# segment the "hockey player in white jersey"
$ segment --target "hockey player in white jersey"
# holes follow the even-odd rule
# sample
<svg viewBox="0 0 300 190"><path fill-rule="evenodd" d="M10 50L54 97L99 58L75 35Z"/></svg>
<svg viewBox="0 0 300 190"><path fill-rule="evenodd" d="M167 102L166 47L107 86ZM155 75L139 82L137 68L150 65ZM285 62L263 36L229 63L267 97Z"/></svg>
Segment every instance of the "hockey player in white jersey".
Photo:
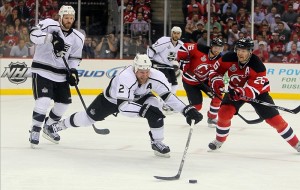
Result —
<svg viewBox="0 0 300 190"><path fill-rule="evenodd" d="M50 19L46 19L39 22L37 26L33 27L30 34L30 39L36 46L35 52L31 68L32 72L32 88L35 100L35 104L33 109L32 122L32 127L30 131L30 136L29 140L33 149L39 142L40 133L43 122L43 136L54 143L58 143L61 137L56 133L49 133L48 129L49 125L59 121L66 110L71 101L70 85L73 86L78 84L79 80L76 68L79 64L81 60L82 50L85 37L78 31L71 28L75 20L75 10L70 6L63 6L59 9L59 22ZM52 100L54 100L54 105L51 110L48 117L46 117L48 108L49 108ZM69 73L62 58L63 56L66 58L70 71Z"/></svg>
<svg viewBox="0 0 300 190"><path fill-rule="evenodd" d="M69 117L57 123L50 126L50 130L55 133L55 132L72 127L77 127L90 126L96 122L103 120L108 116L115 113L119 113L131 117L142 117L147 119L150 129L149 133L151 141L151 146L156 156L169 157L170 148L162 142L164 138L164 116L161 110L162 109L162 105L158 99L152 92L156 93L171 107L175 110L182 113L186 117L187 123L191 125L191 120L195 120L195 124L202 120L202 116L192 105L186 105L175 95L171 91L171 87L163 73L155 69L151 68L152 63L146 54L138 54L134 59L132 66L128 66L112 79L111 80L107 88L100 94L96 98L89 106L86 111L78 112L73 114Z"/></svg>
<svg viewBox="0 0 300 190"><path fill-rule="evenodd" d="M150 59L151 59L153 68L157 69L164 73L168 80L168 81L171 85L171 89L174 94L176 94L176 91L178 87L178 84L176 75L175 71L179 69L179 64L177 61L177 53L179 49L183 44L183 43L180 39L182 32L181 28L177 26L174 26L171 30L171 37L167 37L165 36L160 38L151 46L147 49L147 54ZM171 113L172 109L165 104L163 107L164 111Z"/></svg>

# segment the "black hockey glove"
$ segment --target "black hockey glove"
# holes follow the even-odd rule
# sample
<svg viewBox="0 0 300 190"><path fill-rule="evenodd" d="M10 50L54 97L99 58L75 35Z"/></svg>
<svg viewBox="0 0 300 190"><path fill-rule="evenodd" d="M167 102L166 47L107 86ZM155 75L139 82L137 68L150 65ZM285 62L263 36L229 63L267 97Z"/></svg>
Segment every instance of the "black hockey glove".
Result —
<svg viewBox="0 0 300 190"><path fill-rule="evenodd" d="M52 34L53 38L51 43L52 43L54 51L54 52L56 55L56 56L60 57L64 56L65 52L64 53L64 48L65 44L63 39L61 38L57 32L53 32Z"/></svg>
<svg viewBox="0 0 300 190"><path fill-rule="evenodd" d="M165 118L165 115L159 110L160 109L156 107L149 104L143 104L139 112L139 116L140 116L147 119L148 121L152 121L156 122L157 120L161 118Z"/></svg>
<svg viewBox="0 0 300 190"><path fill-rule="evenodd" d="M77 70L75 68L71 68L70 71L70 72L71 73L67 74L66 79L68 83L72 86L78 85L79 81L79 78Z"/></svg>
<svg viewBox="0 0 300 190"><path fill-rule="evenodd" d="M199 112L198 111L194 106L188 105L183 109L183 114L186 118L187 123L190 125L191 125L192 120L195 120L195 124L196 124L202 120L203 118L202 114Z"/></svg>

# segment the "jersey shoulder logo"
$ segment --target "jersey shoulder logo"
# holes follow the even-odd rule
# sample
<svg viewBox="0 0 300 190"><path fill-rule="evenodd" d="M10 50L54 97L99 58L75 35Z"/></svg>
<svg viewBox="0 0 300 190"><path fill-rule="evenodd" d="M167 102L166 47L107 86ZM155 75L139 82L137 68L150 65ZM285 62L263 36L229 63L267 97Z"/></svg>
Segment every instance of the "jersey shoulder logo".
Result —
<svg viewBox="0 0 300 190"><path fill-rule="evenodd" d="M232 72L236 72L237 70L237 68L235 64L234 64L228 69Z"/></svg>

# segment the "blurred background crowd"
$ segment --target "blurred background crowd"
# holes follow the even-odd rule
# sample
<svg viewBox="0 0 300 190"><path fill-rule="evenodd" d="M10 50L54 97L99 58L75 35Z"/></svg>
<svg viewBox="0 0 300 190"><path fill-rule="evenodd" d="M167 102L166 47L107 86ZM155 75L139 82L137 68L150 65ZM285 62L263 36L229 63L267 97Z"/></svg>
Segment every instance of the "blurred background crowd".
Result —
<svg viewBox="0 0 300 190"><path fill-rule="evenodd" d="M224 53L233 50L234 43L241 37L251 37L251 16L254 15L254 35L255 47L253 53L259 56L263 62L290 63L300 63L300 0L254 0L254 12L251 12L251 0L211 0L209 8L208 0L167 0L171 6L169 17L171 24L182 27L182 42L194 42L206 44L208 40L217 37L221 38L225 43ZM161 6L163 1L159 0L123 0L124 4L122 11L121 0L81 0L81 21L76 21L74 27L79 29L86 37L83 52L83 58L107 58L111 59L120 57L120 48L123 47L122 58L132 58L138 53L145 53L148 46L155 42L158 38L162 37L162 28L163 10ZM29 30L37 23L36 14L39 20L50 18L57 20L59 7L64 4L73 6L77 15L78 0L38 0L38 7L36 7L36 0L0 0L0 57L33 57L34 47L29 38ZM123 31L124 36L121 43L120 36L120 25L123 21ZM212 11L208 19L208 10ZM123 11L123 20L119 18ZM172 18L180 18L172 22Z"/></svg>

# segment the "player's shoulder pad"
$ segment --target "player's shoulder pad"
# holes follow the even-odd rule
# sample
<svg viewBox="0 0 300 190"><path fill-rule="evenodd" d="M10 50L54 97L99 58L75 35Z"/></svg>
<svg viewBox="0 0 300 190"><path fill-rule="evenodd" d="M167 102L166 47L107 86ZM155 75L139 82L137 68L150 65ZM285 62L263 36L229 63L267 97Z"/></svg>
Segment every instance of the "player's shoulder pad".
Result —
<svg viewBox="0 0 300 190"><path fill-rule="evenodd" d="M154 47L155 47L163 45L168 43L172 41L171 40L170 37L164 36L160 38L151 46Z"/></svg>
<svg viewBox="0 0 300 190"><path fill-rule="evenodd" d="M222 56L222 61L225 62L237 62L238 61L237 54L234 52L229 52L225 54Z"/></svg>
<svg viewBox="0 0 300 190"><path fill-rule="evenodd" d="M165 77L164 73L163 73L160 71L156 69L152 68L150 70L150 77L154 79L160 79Z"/></svg>
<svg viewBox="0 0 300 190"><path fill-rule="evenodd" d="M266 71L266 68L262 61L259 58L259 57L253 54L252 55L248 63L248 67L249 67L255 71L256 73L257 71L257 73Z"/></svg>
<svg viewBox="0 0 300 190"><path fill-rule="evenodd" d="M72 28L73 32L75 35L76 36L82 41L82 44L84 44L85 37L82 33L77 30L73 28L73 30Z"/></svg>
<svg viewBox="0 0 300 190"><path fill-rule="evenodd" d="M197 44L197 50L205 54L208 54L210 49L208 46L198 43Z"/></svg>
<svg viewBox="0 0 300 190"><path fill-rule="evenodd" d="M45 19L39 22L39 24L41 27L43 29L50 26L56 26L60 27L60 26L59 22L49 18Z"/></svg>
<svg viewBox="0 0 300 190"><path fill-rule="evenodd" d="M119 81L123 82L121 83L127 86L128 87L129 87L135 84L133 83L136 83L137 79L135 75L133 67L131 65L127 67L119 73Z"/></svg>

